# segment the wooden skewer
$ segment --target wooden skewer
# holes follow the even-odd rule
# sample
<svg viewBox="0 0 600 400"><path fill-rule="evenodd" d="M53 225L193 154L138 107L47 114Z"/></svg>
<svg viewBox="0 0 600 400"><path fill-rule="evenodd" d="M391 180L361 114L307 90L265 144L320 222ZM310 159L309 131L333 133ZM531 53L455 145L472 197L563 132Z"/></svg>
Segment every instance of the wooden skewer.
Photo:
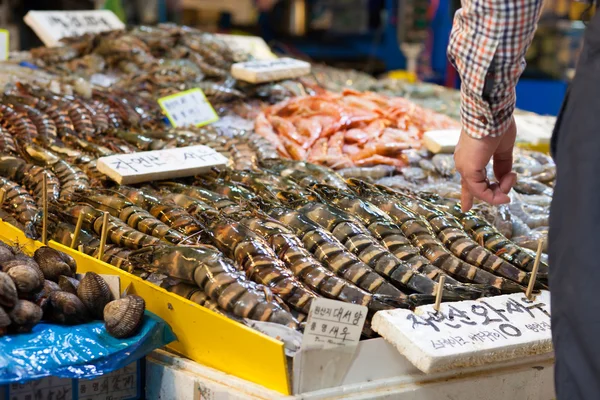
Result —
<svg viewBox="0 0 600 400"><path fill-rule="evenodd" d="M47 178L46 174L42 174L43 179L42 184L43 188L42 199L43 204L42 227L42 241L44 245L47 245L47 224L48 210L47 187Z"/></svg>
<svg viewBox="0 0 600 400"><path fill-rule="evenodd" d="M526 291L526 295L527 299L532 300L532 294L536 280L540 259L542 253L542 249L544 238L539 238L538 245L536 255L533 268L530 276L530 280Z"/></svg>
<svg viewBox="0 0 600 400"><path fill-rule="evenodd" d="M73 236L70 247L74 249L78 241L80 232L81 230L83 219L83 213L80 213L78 217L78 218Z"/></svg>
<svg viewBox="0 0 600 400"><path fill-rule="evenodd" d="M439 280L438 285L434 307L435 312L439 312L442 299L442 297L446 276L442 275Z"/></svg>
<svg viewBox="0 0 600 400"><path fill-rule="evenodd" d="M101 232L100 245L97 259L102 260L106 243L108 231L108 224L109 214L108 212L104 212L103 219L102 230Z"/></svg>
<svg viewBox="0 0 600 400"><path fill-rule="evenodd" d="M83 244L80 244L78 247L78 251L82 253L84 253L84 248Z"/></svg>
<svg viewBox="0 0 600 400"><path fill-rule="evenodd" d="M4 201L4 200L6 193L5 189L1 188L3 189L0 189L0 208L3 205Z"/></svg>

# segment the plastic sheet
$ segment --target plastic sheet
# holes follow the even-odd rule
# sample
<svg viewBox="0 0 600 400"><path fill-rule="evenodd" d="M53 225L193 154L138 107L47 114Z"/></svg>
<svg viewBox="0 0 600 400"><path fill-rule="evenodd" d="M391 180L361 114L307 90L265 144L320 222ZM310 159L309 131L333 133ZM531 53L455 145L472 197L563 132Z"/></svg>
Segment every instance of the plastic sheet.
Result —
<svg viewBox="0 0 600 400"><path fill-rule="evenodd" d="M102 320L75 326L66 326L43 323L36 325L32 332L27 334L8 335L0 338L0 385L37 379L48 376L54 376L62 378L88 378L104 374L122 368L152 351L174 341L175 337L168 325L156 315L146 311L143 324L138 334L125 340L114 338L107 333Z"/></svg>

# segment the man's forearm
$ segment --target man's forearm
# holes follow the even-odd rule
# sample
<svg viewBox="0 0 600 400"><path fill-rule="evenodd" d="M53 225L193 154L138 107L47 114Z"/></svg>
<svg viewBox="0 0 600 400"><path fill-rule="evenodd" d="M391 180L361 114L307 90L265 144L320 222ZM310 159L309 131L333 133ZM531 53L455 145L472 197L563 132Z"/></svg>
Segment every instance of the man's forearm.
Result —
<svg viewBox="0 0 600 400"><path fill-rule="evenodd" d="M461 117L464 131L472 137L498 136L505 132L510 123L515 105L515 86L525 67L524 57L534 35L543 0L462 0L462 8L456 13L448 50L449 59L458 71L462 81L461 94L462 94Z"/></svg>

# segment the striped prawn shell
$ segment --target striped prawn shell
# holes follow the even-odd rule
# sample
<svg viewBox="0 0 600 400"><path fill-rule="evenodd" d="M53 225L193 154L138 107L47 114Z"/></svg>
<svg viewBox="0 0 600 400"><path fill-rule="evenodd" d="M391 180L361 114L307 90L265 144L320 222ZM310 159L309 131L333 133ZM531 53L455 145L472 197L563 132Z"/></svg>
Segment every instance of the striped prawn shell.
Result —
<svg viewBox="0 0 600 400"><path fill-rule="evenodd" d="M160 239L140 232L132 228L117 218L109 215L107 233L110 241L118 246L130 249L139 249L148 246L157 245L161 242ZM90 205L84 204L78 204L73 206L67 207L64 213L72 224L76 223L80 215L83 215L83 227L94 232L98 235L102 235L103 221L103 212Z"/></svg>
<svg viewBox="0 0 600 400"><path fill-rule="evenodd" d="M528 285L530 275L497 256L475 241L464 231L460 222L450 215L421 200L398 194L394 196L403 202L406 206L426 219L438 237L447 247L456 256L471 264L503 277L522 284Z"/></svg>
<svg viewBox="0 0 600 400"><path fill-rule="evenodd" d="M444 247L443 243L438 240L436 235L424 219L402 205L391 196L373 193L363 196L390 216L401 228L405 236L410 239L413 244L420 249L422 253L432 264L459 279L482 284L490 285L504 292L518 292L523 291L523 287L513 282L492 274L473 265L467 263L454 256L451 252Z"/></svg>
<svg viewBox="0 0 600 400"><path fill-rule="evenodd" d="M320 262L331 271L335 273L342 278L348 280L369 293L387 295L399 299L406 299L406 295L388 282L346 249L333 235L305 217L297 211L284 208L274 208L269 212L270 216L289 227L301 239L304 246Z"/></svg>
<svg viewBox="0 0 600 400"><path fill-rule="evenodd" d="M179 280L185 283L198 285L203 291L223 309L239 317L262 321L268 321L296 328L298 324L296 320L289 311L285 310L268 288L247 279L244 272L238 270L232 261L213 249L206 247L159 246L151 250L150 260L135 261L141 265Z"/></svg>
<svg viewBox="0 0 600 400"><path fill-rule="evenodd" d="M306 313L310 310L310 305L317 295L300 282L278 257L266 242L254 232L238 222L216 219L211 222L210 228L213 234L213 240L216 246L226 255L234 259L247 274L255 281L268 287L294 309Z"/></svg>
<svg viewBox="0 0 600 400"><path fill-rule="evenodd" d="M12 135L21 137L27 139L32 139L38 135L38 132L36 127L26 113L18 112L13 108L4 104L0 104L0 122L5 129L9 131Z"/></svg>
<svg viewBox="0 0 600 400"><path fill-rule="evenodd" d="M117 218L132 228L137 230L142 233L164 240L170 243L177 244L185 240L185 236L171 228L150 214L149 212L142 208L134 205L130 202L122 198L106 195L92 193L86 196L86 201L91 203L100 210L109 212L112 216Z"/></svg>
<svg viewBox="0 0 600 400"><path fill-rule="evenodd" d="M36 223L41 219L41 211L33 198L29 194L26 189L14 182L1 176L0 178L0 187L5 193L2 205L1 206L8 211L24 226L34 228Z"/></svg>
<svg viewBox="0 0 600 400"><path fill-rule="evenodd" d="M432 280L416 271L382 246L378 242L358 220L342 211L320 203L310 202L298 210L309 219L331 232L345 247L376 272L390 280L393 284L402 289L407 289L418 293L434 295L437 291L437 284Z"/></svg>

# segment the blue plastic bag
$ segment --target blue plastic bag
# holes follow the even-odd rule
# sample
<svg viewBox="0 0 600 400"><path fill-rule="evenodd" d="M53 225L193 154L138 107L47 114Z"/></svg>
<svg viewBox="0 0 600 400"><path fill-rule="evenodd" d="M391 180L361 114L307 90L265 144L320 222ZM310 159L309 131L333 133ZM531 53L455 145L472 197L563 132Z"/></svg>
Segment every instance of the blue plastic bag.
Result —
<svg viewBox="0 0 600 400"><path fill-rule="evenodd" d="M37 324L31 333L11 335L0 337L0 385L18 382L24 382L49 376L65 378L89 378L111 372L121 368L176 339L169 326L161 319L152 313L146 311L141 329L136 336L126 339L116 339L108 334L101 320L74 326L67 326L44 323Z"/></svg>

